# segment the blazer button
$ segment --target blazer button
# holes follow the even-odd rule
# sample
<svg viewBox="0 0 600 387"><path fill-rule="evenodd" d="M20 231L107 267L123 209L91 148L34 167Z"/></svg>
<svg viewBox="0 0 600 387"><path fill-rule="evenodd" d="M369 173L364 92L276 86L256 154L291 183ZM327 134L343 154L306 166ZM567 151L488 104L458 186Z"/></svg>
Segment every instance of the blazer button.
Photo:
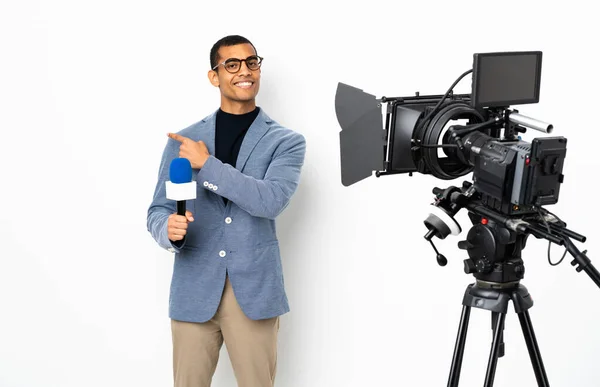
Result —
<svg viewBox="0 0 600 387"><path fill-rule="evenodd" d="M226 256L226 252L222 250L219 252L219 256L221 257L225 257Z"/></svg>
<svg viewBox="0 0 600 387"><path fill-rule="evenodd" d="M209 183L208 186L209 189L213 189L214 185L211 183Z"/></svg>
<svg viewBox="0 0 600 387"><path fill-rule="evenodd" d="M232 220L230 217L227 217L225 220L226 223L229 224L233 221Z"/></svg>
<svg viewBox="0 0 600 387"><path fill-rule="evenodd" d="M203 187L208 187L209 183L206 181L204 181L203 185L205 186Z"/></svg>

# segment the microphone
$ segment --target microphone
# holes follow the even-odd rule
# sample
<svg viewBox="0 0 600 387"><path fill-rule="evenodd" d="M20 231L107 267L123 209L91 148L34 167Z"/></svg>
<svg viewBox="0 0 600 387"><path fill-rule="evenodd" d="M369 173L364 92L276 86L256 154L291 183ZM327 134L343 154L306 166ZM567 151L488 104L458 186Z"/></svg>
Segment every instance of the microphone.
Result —
<svg viewBox="0 0 600 387"><path fill-rule="evenodd" d="M171 161L169 172L169 177L170 181L166 181L166 198L168 199L177 201L177 214L180 215L185 216L186 208L186 200L196 199L196 184L192 180L192 171L191 164L187 158L176 158Z"/></svg>

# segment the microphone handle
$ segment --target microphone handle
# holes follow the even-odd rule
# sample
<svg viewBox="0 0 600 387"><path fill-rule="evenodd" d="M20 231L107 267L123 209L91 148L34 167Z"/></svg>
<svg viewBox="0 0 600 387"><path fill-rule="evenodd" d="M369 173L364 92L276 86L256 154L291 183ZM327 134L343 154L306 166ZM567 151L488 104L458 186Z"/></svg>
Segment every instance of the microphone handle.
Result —
<svg viewBox="0 0 600 387"><path fill-rule="evenodd" d="M186 210L186 201L184 200L180 201L177 201L177 214L180 215L185 216Z"/></svg>

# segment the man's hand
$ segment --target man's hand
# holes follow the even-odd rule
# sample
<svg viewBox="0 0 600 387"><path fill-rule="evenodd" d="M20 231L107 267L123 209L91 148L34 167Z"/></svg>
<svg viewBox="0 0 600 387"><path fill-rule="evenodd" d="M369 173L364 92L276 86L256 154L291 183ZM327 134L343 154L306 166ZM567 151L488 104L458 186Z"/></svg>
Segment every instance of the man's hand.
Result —
<svg viewBox="0 0 600 387"><path fill-rule="evenodd" d="M194 221L191 211L186 211L186 216L177 215L177 213L171 214L168 219L168 236L169 240L174 241L179 241L184 239L184 237L187 233L188 223Z"/></svg>
<svg viewBox="0 0 600 387"><path fill-rule="evenodd" d="M188 159L193 169L198 169L202 168L204 164L210 155L206 146L204 142L200 141L196 142L186 137L173 133L169 133L168 136L173 139L181 143L179 153L179 157Z"/></svg>

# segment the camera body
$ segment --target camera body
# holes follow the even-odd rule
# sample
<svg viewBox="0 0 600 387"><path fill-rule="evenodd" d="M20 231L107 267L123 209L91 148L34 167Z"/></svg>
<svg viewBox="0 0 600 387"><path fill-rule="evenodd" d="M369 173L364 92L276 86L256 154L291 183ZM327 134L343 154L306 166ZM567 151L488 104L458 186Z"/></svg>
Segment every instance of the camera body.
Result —
<svg viewBox="0 0 600 387"><path fill-rule="evenodd" d="M553 204L558 201L560 186L564 178L562 173L566 152L566 137L548 137L534 138L531 143L522 140L518 134L527 132L527 126L545 133L552 133L552 125L526 117L507 107L474 107L470 95L451 95L446 97L442 96L419 96L388 99L387 116L384 171L377 175L397 174L417 172L444 180L452 180L472 172L475 189L482 194L483 204L506 215L532 213L532 207ZM466 121L466 125L447 125L453 121ZM439 101L444 101L436 111Z"/></svg>
<svg viewBox="0 0 600 387"><path fill-rule="evenodd" d="M481 195L482 204L503 214L510 215L518 215L535 212L534 208L558 203L560 186L564 179L562 172L566 153L566 139L562 137L556 137L536 138L530 143L518 139L505 141L489 137L482 133L477 132L470 135L465 139L465 148L468 158L469 164L473 166L473 183L475 188Z"/></svg>

